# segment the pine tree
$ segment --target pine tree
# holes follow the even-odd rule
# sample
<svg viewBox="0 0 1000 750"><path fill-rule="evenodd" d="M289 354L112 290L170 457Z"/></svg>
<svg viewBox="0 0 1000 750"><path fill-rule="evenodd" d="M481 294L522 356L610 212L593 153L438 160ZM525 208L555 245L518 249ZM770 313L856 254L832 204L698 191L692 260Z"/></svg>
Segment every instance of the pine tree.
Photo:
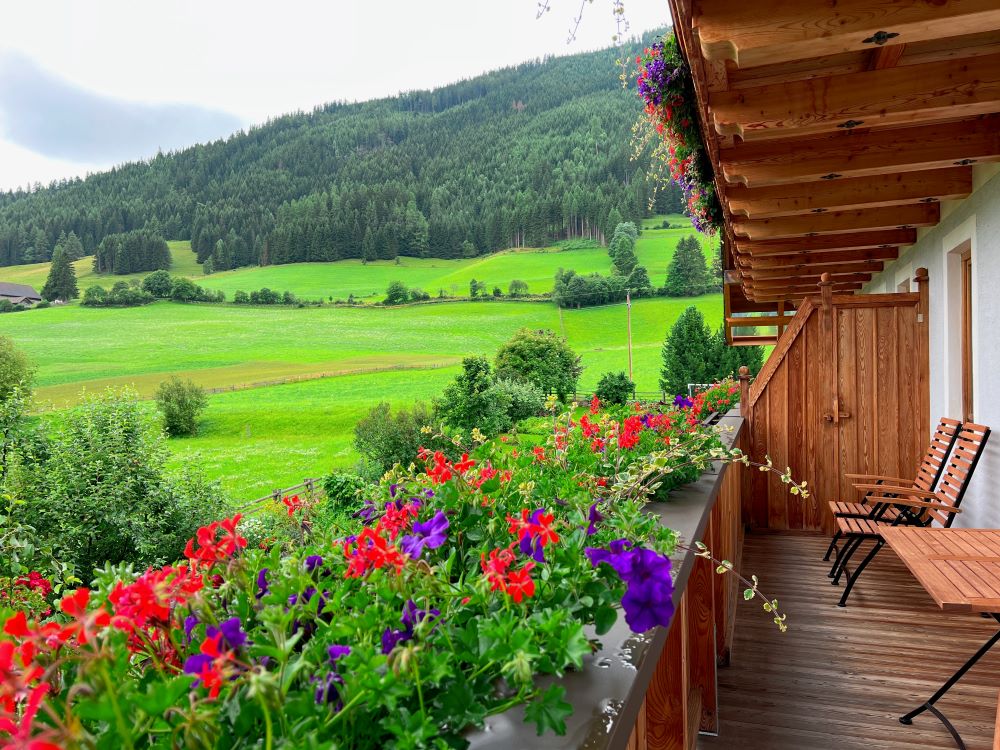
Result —
<svg viewBox="0 0 1000 750"><path fill-rule="evenodd" d="M71 231L67 236L64 242L60 243L61 244L68 259L72 262L81 259L85 254L82 242L75 232Z"/></svg>
<svg viewBox="0 0 1000 750"><path fill-rule="evenodd" d="M683 312L667 335L662 350L663 363L660 380L660 388L669 395L687 394L687 386L691 383L707 383L715 381L718 369L717 350L713 343L711 331L705 322L702 313L692 305Z"/></svg>
<svg viewBox="0 0 1000 750"><path fill-rule="evenodd" d="M55 251L46 283L41 292L42 297L50 302L58 300L67 301L77 298L79 295L74 267L61 246Z"/></svg>
<svg viewBox="0 0 1000 750"><path fill-rule="evenodd" d="M665 291L668 296L695 296L705 293L708 286L708 273L703 252L697 239L691 235L681 239L677 246L667 270L667 277L665 287Z"/></svg>

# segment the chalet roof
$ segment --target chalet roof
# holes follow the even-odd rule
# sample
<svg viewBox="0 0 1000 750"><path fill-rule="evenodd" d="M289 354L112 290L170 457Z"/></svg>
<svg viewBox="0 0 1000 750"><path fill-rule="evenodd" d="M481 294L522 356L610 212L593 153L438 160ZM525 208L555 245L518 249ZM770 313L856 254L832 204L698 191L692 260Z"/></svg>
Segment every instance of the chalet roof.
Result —
<svg viewBox="0 0 1000 750"><path fill-rule="evenodd" d="M9 298L21 298L36 301L41 301L41 295L32 286L5 282L0 282L0 297Z"/></svg>
<svg viewBox="0 0 1000 750"><path fill-rule="evenodd" d="M966 198L972 190L972 164L1000 161L1000 3L995 0L920 0L815 2L811 0L669 0L680 46L692 70L703 131L725 217L723 237L727 276L727 313L773 311L817 292L816 281L827 272L838 294L857 291L917 237L917 228L938 224L941 201Z"/></svg>

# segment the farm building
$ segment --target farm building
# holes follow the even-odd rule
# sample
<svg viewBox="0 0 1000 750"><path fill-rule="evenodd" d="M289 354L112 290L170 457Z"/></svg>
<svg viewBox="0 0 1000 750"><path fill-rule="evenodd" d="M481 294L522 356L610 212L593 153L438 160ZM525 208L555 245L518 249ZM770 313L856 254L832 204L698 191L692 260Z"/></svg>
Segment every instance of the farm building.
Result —
<svg viewBox="0 0 1000 750"><path fill-rule="evenodd" d="M9 300L12 304L29 307L41 301L41 296L32 286L5 282L0 282L0 300Z"/></svg>

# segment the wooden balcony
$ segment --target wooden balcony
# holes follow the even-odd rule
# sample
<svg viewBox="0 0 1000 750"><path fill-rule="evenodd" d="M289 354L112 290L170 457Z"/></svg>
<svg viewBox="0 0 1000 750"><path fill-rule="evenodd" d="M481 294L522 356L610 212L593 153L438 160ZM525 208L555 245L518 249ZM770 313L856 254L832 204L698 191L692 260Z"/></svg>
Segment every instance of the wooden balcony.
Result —
<svg viewBox="0 0 1000 750"><path fill-rule="evenodd" d="M948 675L997 630L994 622L973 614L943 614L925 591L888 548L878 557L856 589L846 610L835 606L842 590L830 585L822 557L829 539L821 535L752 533L745 536L742 569L758 574L767 592L777 597L789 619L789 632L781 634L754 605L739 607L730 667L719 670L719 736L699 738L699 749L782 750L925 750L956 747L943 725L928 714L916 719L912 726L902 726L897 719L932 693ZM969 750L987 750L992 747L1000 674L1000 653L986 656L939 704L963 735Z"/></svg>

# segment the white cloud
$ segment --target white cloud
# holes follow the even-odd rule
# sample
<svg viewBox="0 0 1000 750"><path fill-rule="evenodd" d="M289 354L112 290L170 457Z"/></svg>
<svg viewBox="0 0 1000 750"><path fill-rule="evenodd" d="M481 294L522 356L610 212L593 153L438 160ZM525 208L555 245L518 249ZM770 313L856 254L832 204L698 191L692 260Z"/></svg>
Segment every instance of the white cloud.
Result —
<svg viewBox="0 0 1000 750"><path fill-rule="evenodd" d="M567 47L567 33L581 0L550 0L551 10L536 22L536 0L367 0L363 2L287 0L277 4L272 0L33 0L29 3L5 3L0 48L20 52L52 73L88 91L138 103L182 103L233 113L246 123L336 100L366 100L416 88L429 88L500 67L551 54L564 54L607 46L616 30L609 0L587 2L577 41ZM626 0L625 7L634 33L670 22L665 0ZM0 161L0 188L44 178L32 171L41 162ZM79 164L66 175L82 173L87 167ZM9 158L9 147L0 152Z"/></svg>

